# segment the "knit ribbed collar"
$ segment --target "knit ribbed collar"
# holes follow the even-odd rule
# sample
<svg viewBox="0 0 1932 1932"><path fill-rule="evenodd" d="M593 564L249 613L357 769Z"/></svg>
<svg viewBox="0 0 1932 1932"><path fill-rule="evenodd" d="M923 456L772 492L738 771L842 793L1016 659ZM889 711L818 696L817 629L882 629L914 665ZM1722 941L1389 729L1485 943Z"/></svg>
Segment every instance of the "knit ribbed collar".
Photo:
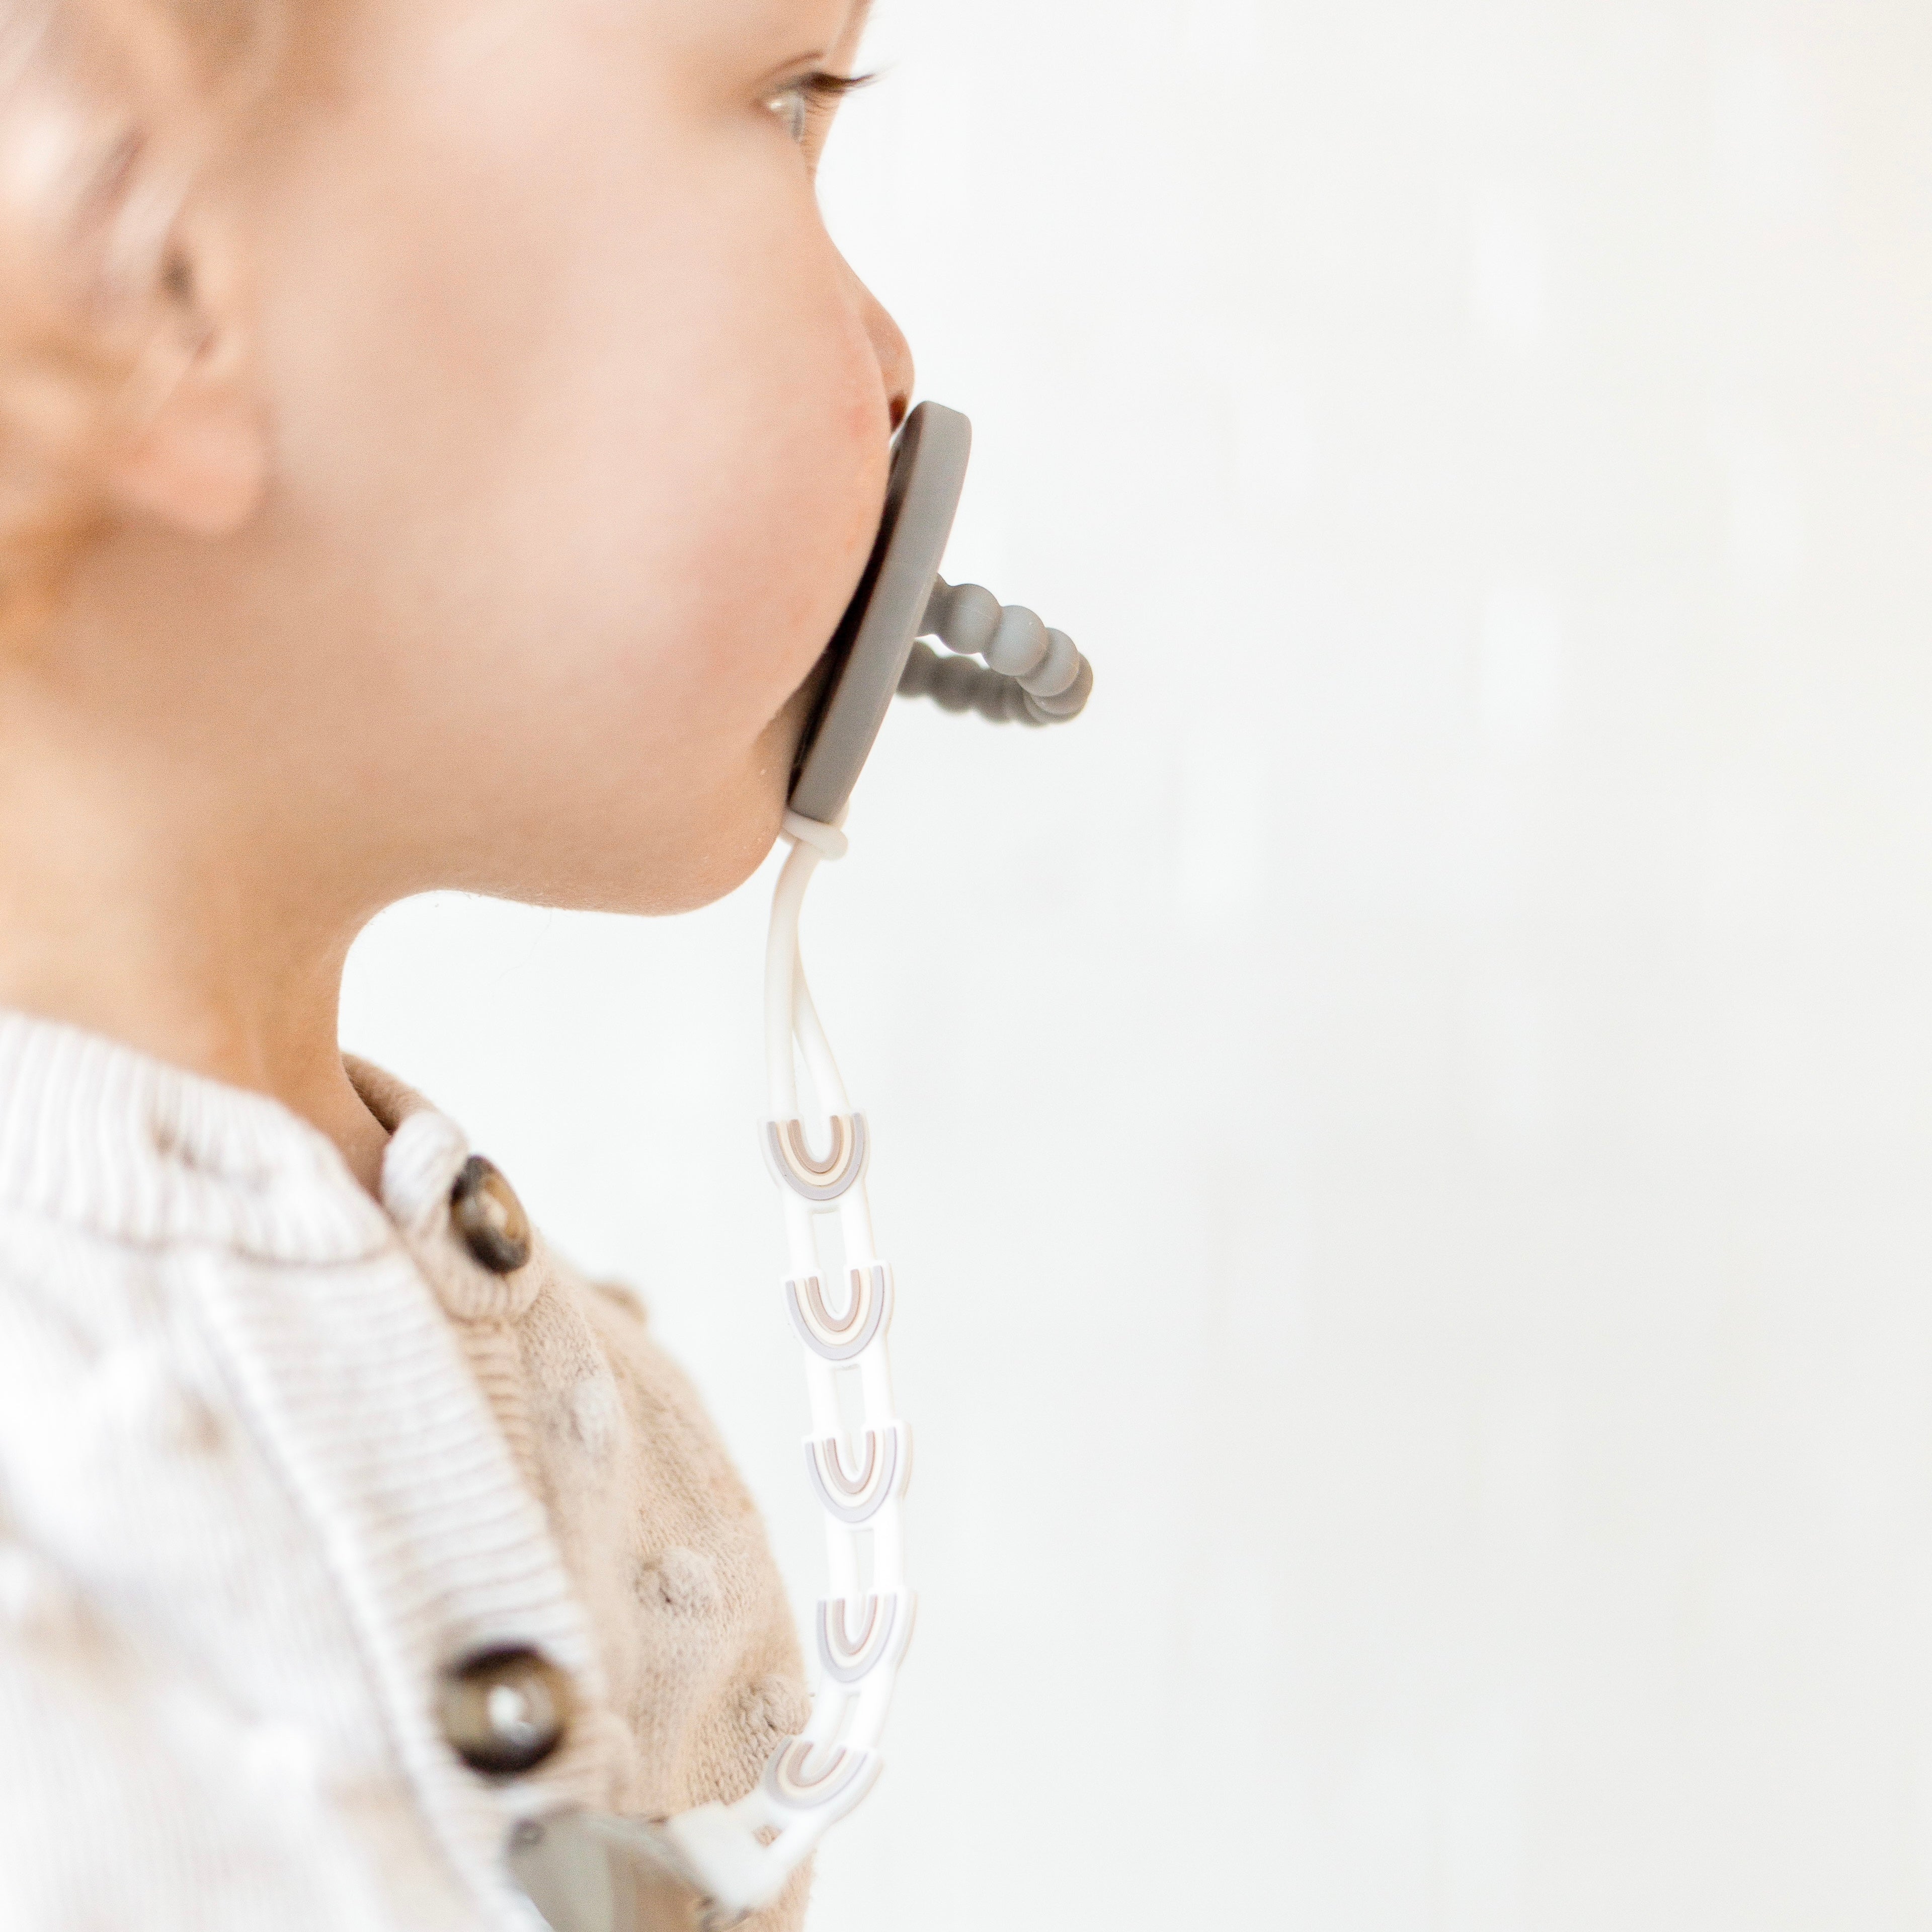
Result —
<svg viewBox="0 0 1932 1932"><path fill-rule="evenodd" d="M356 1182L328 1138L277 1101L178 1070L116 1041L57 1022L0 1010L0 1202L142 1245L206 1241L268 1261L329 1263L361 1260L394 1244L398 1230Z"/></svg>
<svg viewBox="0 0 1932 1932"><path fill-rule="evenodd" d="M383 1204L448 1315L461 1322L520 1320L541 1288L544 1270L530 1264L502 1276L483 1268L452 1229L451 1191L472 1150L463 1130L405 1084L370 1063L345 1055L345 1069L360 1096L391 1136L384 1154L380 1182Z"/></svg>

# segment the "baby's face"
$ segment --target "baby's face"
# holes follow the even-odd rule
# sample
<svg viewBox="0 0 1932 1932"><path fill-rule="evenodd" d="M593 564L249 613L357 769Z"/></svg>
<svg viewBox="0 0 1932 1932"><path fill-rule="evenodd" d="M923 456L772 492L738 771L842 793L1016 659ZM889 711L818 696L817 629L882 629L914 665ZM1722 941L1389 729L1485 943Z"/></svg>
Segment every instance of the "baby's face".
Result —
<svg viewBox="0 0 1932 1932"><path fill-rule="evenodd" d="M238 533L209 544L156 543L132 560L195 620L190 661L147 670L155 697L227 710L238 727L212 749L267 795L314 798L346 862L372 866L386 892L450 884L553 903L661 911L704 902L738 882L768 849L778 821L808 676L862 570L881 507L890 436L911 380L904 341L829 240L815 205L812 168L829 112L810 76L849 72L861 20L853 0L346 0L290 9L298 23L274 102L234 167L269 451L268 495Z"/></svg>

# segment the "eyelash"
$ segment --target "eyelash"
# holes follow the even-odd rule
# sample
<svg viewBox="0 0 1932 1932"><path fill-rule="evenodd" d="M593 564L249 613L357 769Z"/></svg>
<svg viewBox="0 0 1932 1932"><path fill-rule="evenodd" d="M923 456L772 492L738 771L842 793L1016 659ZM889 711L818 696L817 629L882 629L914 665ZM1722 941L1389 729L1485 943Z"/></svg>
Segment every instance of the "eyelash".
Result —
<svg viewBox="0 0 1932 1932"><path fill-rule="evenodd" d="M815 70L788 82L766 95L763 104L778 119L791 139L802 146L816 112L828 112L847 95L870 84L878 76L871 74L848 76Z"/></svg>

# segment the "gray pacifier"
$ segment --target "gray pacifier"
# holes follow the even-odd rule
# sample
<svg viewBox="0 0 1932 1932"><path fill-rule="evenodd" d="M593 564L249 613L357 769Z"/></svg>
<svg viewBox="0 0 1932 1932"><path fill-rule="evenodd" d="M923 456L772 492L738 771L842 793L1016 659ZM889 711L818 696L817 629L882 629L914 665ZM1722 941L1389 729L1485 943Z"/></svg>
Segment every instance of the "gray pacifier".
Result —
<svg viewBox="0 0 1932 1932"><path fill-rule="evenodd" d="M962 414L928 401L915 408L898 434L882 524L864 575L828 650L825 688L800 742L789 803L799 816L829 825L838 822L895 695L928 695L950 711L974 710L993 721L1046 725L1078 716L1093 687L1092 669L1066 634L1048 628L1023 606L1004 606L979 585L950 586L938 574L963 486L970 446L970 424ZM953 655L940 655L915 639L938 637Z"/></svg>

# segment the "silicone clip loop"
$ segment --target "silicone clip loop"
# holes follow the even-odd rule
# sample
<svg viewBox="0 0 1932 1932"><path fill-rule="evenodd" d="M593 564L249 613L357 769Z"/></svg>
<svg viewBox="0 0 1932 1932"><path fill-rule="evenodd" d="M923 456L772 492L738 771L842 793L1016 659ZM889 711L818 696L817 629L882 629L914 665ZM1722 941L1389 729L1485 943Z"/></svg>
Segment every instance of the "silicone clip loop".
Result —
<svg viewBox="0 0 1932 1932"><path fill-rule="evenodd" d="M784 814L782 828L783 835L796 844L806 844L817 851L822 860L835 861L845 856L850 845L845 834L836 826L809 819L788 809Z"/></svg>

